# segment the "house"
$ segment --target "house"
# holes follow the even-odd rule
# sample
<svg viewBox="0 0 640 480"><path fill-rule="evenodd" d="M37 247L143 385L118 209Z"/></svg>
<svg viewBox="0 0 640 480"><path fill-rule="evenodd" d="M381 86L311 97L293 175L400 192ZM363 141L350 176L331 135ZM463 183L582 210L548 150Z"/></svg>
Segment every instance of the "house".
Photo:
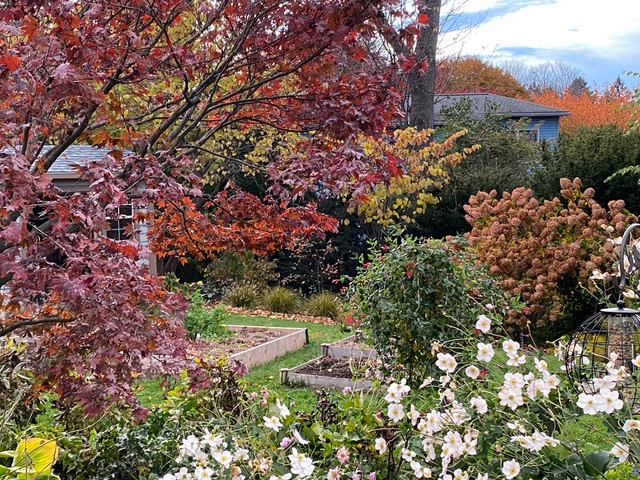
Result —
<svg viewBox="0 0 640 480"><path fill-rule="evenodd" d="M63 192L68 194L88 192L90 186L88 181L81 179L76 166L84 165L91 161L102 160L111 149L99 148L86 145L71 145L56 159L47 172L47 176L51 179L52 183ZM104 232L107 237L116 240L129 240L134 239L144 246L148 245L147 233L148 225L143 222L134 222L134 208L132 204L127 204L119 206L118 217L109 219L110 228ZM148 262L152 273L157 274L157 257L152 253ZM42 153L46 153L52 146L44 146Z"/></svg>
<svg viewBox="0 0 640 480"><path fill-rule="evenodd" d="M444 126L444 121L441 109L451 107L461 102L469 103L471 120L479 120L489 113L504 116L507 121L517 121L523 118L527 120L525 132L532 141L544 140L553 142L557 140L559 133L559 117L570 115L570 112L565 111L526 101L489 93L466 93L462 94L448 94L436 95L434 102L434 127Z"/></svg>

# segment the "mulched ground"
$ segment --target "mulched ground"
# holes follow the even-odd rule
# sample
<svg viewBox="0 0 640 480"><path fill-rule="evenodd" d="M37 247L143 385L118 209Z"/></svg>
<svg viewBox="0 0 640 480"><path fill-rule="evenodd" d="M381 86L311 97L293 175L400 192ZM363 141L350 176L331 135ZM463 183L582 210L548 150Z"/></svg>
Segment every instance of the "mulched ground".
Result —
<svg viewBox="0 0 640 480"><path fill-rule="evenodd" d="M326 317L317 317L308 315L296 314L289 314L279 313L262 310L254 310L232 307L224 304L224 308L230 313L253 316L258 316L276 318L284 319L302 322L318 324L331 325L335 324L336 322L330 318Z"/></svg>

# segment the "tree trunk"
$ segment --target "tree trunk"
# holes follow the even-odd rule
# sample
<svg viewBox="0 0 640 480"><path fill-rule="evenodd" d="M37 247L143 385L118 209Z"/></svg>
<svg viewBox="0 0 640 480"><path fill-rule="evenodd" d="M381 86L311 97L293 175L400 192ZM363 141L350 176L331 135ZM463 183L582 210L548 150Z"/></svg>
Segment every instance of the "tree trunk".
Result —
<svg viewBox="0 0 640 480"><path fill-rule="evenodd" d="M407 119L409 126L415 127L420 130L434 127L434 105L436 74L436 54L439 28L441 0L419 0L418 5L419 12L428 15L428 23L424 25L416 41L416 47L415 54L417 67L408 74L408 83L410 103ZM426 72L420 73L419 66L424 60L428 63Z"/></svg>

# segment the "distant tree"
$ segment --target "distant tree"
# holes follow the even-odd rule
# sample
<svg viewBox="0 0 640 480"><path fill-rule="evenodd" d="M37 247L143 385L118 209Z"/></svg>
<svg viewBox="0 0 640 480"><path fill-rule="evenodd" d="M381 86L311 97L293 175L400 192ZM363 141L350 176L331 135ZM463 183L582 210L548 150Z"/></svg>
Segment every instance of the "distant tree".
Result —
<svg viewBox="0 0 640 480"><path fill-rule="evenodd" d="M570 87L571 83L581 74L580 70L568 63L560 60L553 61L549 61L536 65L529 66L520 61L515 60L511 60L500 65L502 69L508 72L518 81L522 84L530 91L538 93L548 90L552 90L557 93L561 94Z"/></svg>
<svg viewBox="0 0 640 480"><path fill-rule="evenodd" d="M617 87L612 85L601 91L585 92L577 96L568 91L561 93L551 90L547 90L537 93L533 93L531 97L532 101L554 108L569 111L571 115L560 118L560 131L565 132L572 131L581 126L593 126L611 124L627 130L630 113L629 107L631 100L631 93L622 91Z"/></svg>
<svg viewBox="0 0 640 480"><path fill-rule="evenodd" d="M577 76L570 85L567 90L570 94L577 97L584 93L589 94L590 92L589 88L585 79L581 76Z"/></svg>
<svg viewBox="0 0 640 480"><path fill-rule="evenodd" d="M521 84L510 74L477 58L465 58L454 60L446 60L439 62L436 80L436 92L441 93L463 93L486 92L517 98L528 98L528 93L525 87Z"/></svg>

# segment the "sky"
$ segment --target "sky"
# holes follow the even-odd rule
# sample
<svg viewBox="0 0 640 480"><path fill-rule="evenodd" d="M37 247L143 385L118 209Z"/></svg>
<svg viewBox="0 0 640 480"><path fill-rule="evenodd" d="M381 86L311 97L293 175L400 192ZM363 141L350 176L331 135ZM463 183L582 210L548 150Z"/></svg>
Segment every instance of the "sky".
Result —
<svg viewBox="0 0 640 480"><path fill-rule="evenodd" d="M443 0L442 16L443 22L439 43L441 49L445 55L477 56L498 65L505 60L518 60L530 65L559 60L570 64L579 70L588 84L601 86L613 83L619 74L627 86L639 86L640 78L626 75L625 71L640 72L640 0Z"/></svg>

